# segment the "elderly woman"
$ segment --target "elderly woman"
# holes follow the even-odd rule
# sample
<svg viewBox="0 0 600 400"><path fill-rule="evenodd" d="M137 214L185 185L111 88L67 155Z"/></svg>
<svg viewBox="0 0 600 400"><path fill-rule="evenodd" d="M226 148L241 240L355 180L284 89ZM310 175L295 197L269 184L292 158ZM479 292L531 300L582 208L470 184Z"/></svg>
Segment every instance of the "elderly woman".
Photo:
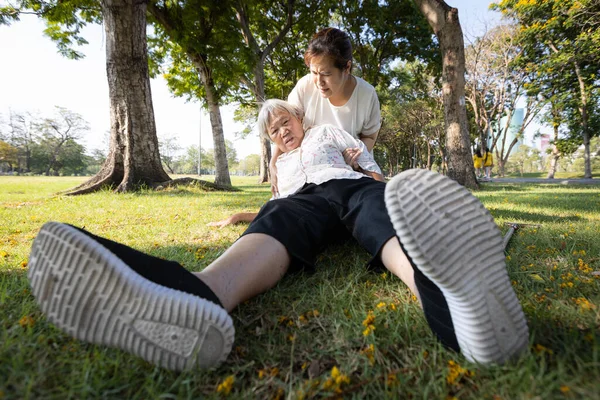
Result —
<svg viewBox="0 0 600 400"><path fill-rule="evenodd" d="M211 367L224 360L232 348L235 328L228 312L244 301L273 287L291 269L314 267L316 256L344 226L373 257L406 282L414 282L414 291L419 295L427 321L435 335L447 346L463 353L467 359L482 363L501 363L521 353L528 345L528 330L524 316L505 269L501 235L489 214L475 197L453 181L426 170L407 170L386 184L355 171L343 162L341 151L356 139L333 126L320 126L304 131L301 122L301 111L287 102L271 100L265 103L259 115L260 130L269 136L283 153L277 162L287 196L267 202L241 238L202 272L192 274L176 263L156 258L69 225L52 222L45 224L34 242L30 258L29 276L33 293L48 319L66 332L82 340L120 348L164 367L177 370L197 366ZM366 150L356 160L366 175L375 176L380 172ZM487 254L483 262L478 255Z"/></svg>

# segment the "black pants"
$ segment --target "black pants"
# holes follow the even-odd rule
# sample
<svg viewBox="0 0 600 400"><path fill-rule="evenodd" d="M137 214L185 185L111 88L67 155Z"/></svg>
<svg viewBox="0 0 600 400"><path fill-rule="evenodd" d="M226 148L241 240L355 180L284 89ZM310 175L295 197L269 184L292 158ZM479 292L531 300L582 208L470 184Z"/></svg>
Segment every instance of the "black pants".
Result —
<svg viewBox="0 0 600 400"><path fill-rule="evenodd" d="M391 238L396 236L384 203L385 183L366 178L358 179L338 179L329 181L319 185L307 184L297 193L287 198L272 200L266 203L244 234L261 233L269 235L284 245L292 260L290 269L313 268L316 257L326 246L348 232L374 257L378 256L383 245Z"/></svg>

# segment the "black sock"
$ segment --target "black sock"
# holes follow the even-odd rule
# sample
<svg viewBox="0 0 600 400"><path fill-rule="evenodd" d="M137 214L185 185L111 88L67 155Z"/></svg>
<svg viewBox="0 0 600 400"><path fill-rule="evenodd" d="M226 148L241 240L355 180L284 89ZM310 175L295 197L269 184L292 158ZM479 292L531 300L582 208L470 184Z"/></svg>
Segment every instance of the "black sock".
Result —
<svg viewBox="0 0 600 400"><path fill-rule="evenodd" d="M444 296L439 287L423 274L417 267L400 241L399 242L401 247L408 259L413 269L415 285L419 293L424 313L430 328L443 345L460 353L460 351L448 305Z"/></svg>
<svg viewBox="0 0 600 400"><path fill-rule="evenodd" d="M174 289L203 298L223 307L220 301L213 291L199 278L186 269L177 262L164 260L141 252L127 246L92 234L83 229L73 226L75 228L98 242L119 258L133 270L140 275L149 280L159 285Z"/></svg>
<svg viewBox="0 0 600 400"><path fill-rule="evenodd" d="M440 289L420 271L413 266L415 283L420 295L425 316L430 327L433 332L442 343L444 345L456 351L460 351L448 306L445 298Z"/></svg>

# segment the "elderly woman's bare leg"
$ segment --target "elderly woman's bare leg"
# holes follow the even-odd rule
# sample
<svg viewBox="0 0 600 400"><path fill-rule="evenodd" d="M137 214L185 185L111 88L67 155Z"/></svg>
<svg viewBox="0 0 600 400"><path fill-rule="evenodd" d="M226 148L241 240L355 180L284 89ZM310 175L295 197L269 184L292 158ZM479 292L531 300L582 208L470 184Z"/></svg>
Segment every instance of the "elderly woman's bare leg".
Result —
<svg viewBox="0 0 600 400"><path fill-rule="evenodd" d="M385 267L392 273L401 279L408 287L416 297L420 300L419 293L415 285L414 276L414 271L406 255L402 249L397 238L394 237L387 241L384 245L381 251L381 260Z"/></svg>
<svg viewBox="0 0 600 400"><path fill-rule="evenodd" d="M210 287L219 298L224 308L229 311L235 308L238 304L270 289L284 276L290 264L290 257L286 249L281 243L270 236L258 233L252 233L242 237L237 241L222 255L201 272L194 274Z"/></svg>

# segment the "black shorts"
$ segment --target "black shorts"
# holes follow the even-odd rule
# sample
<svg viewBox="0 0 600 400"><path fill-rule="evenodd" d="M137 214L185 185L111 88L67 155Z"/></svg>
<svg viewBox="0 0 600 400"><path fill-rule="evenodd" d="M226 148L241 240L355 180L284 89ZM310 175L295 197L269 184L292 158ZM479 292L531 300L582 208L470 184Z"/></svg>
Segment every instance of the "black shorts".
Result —
<svg viewBox="0 0 600 400"><path fill-rule="evenodd" d="M265 204L243 235L254 233L263 233L274 238L285 246L292 260L290 269L314 268L316 256L329 244L348 232L374 257L378 257L382 247L388 240L396 235L385 206L384 199L385 183L366 178L358 179L338 179L329 181L319 185L307 184L295 194L287 198L272 200Z"/></svg>

